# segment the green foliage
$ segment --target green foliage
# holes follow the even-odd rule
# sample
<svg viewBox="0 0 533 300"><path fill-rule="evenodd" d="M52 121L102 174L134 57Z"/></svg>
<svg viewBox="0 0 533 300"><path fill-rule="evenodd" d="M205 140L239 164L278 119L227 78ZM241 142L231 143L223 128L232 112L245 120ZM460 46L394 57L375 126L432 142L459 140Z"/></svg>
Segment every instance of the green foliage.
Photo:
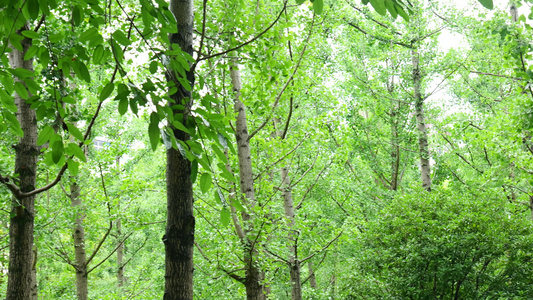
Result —
<svg viewBox="0 0 533 300"><path fill-rule="evenodd" d="M386 291L385 299L406 298L451 298L456 297L468 299L489 298L528 298L533 296L532 282L533 268L531 259L533 246L532 223L520 214L516 215L503 198L496 198L490 194L475 195L443 189L430 192L420 191L396 197L381 213L379 218L368 223L360 238L360 242L357 247L362 251L358 258L357 267L353 269L352 284L346 292L347 298L362 299L379 295Z"/></svg>

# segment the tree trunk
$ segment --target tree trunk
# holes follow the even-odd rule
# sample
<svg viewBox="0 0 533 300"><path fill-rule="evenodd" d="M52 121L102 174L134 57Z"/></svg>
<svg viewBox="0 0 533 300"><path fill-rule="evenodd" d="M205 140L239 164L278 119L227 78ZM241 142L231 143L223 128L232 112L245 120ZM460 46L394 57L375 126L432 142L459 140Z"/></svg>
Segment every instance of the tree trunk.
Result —
<svg viewBox="0 0 533 300"><path fill-rule="evenodd" d="M34 208L35 196L19 199L13 198L9 230L10 241L9 252L8 284L7 288L6 299L10 300L17 299L30 299L32 286L32 267L34 259L33 248L34 236ZM37 162L39 151L36 144L37 136L37 124L35 111L19 95L15 93L15 103L17 107L17 117L24 135L14 147L16 155L15 162L15 174L18 174L19 185L22 192L27 192L35 190ZM22 68L33 72L33 59L24 60L24 56L31 45L31 40L25 38L22 42L23 50L19 51L11 47L12 51L8 54L11 68ZM17 35L24 30L30 30L26 24L24 27L17 31ZM17 76L14 80L23 83Z"/></svg>
<svg viewBox="0 0 533 300"><path fill-rule="evenodd" d="M430 161L427 131L425 121L424 111L423 108L424 100L421 94L421 73L419 67L419 54L414 48L412 51L412 58L413 72L412 72L414 88L415 112L417 123L420 158L420 162L422 186L426 191L431 191Z"/></svg>
<svg viewBox="0 0 533 300"><path fill-rule="evenodd" d="M37 246L35 245L34 244L33 251L33 258L31 280L32 280L31 291L31 300L37 300L38 298L38 289L37 274L37 270L36 268L38 256Z"/></svg>
<svg viewBox="0 0 533 300"><path fill-rule="evenodd" d="M281 185L282 189L282 194L284 201L284 207L285 215L289 232L287 239L288 240L289 260L290 279L291 287L291 300L300 300L302 299L300 262L298 261L297 250L297 234L293 229L295 222L295 216L289 171L287 167L283 167L281 170L281 177L282 181Z"/></svg>
<svg viewBox="0 0 533 300"><path fill-rule="evenodd" d="M117 237L117 243L118 241L117 250L117 280L119 288L122 288L124 285L124 264L123 260L124 254L124 243L122 242L121 221L120 217L116 219Z"/></svg>
<svg viewBox="0 0 533 300"><path fill-rule="evenodd" d="M165 289L164 300L181 299L193 299L193 259L195 220L193 214L193 190L191 178L191 162L176 149L170 147L167 151L166 179L167 183L167 218L165 234L163 240L165 247ZM178 32L169 36L170 44L176 44L185 52L192 55L193 30L194 20L192 0L170 0L170 10L176 19ZM173 112L176 119L181 120L185 126L190 113L190 108L192 104L191 92L185 89L176 78L177 74L169 69L166 73L167 81L175 83L179 90L171 96L172 102L169 107L177 104L184 105L185 109L174 109ZM183 141L189 140L190 136L185 132L172 128L176 139ZM187 73L187 79L192 86L194 82L194 71L192 70Z"/></svg>
<svg viewBox="0 0 533 300"><path fill-rule="evenodd" d="M242 85L240 75L236 61L234 61L230 72L233 89L235 96L234 110L237 114L236 125L236 138L238 153L240 184L241 193L244 194L248 205L252 211L255 204L255 197L252 165L246 114L246 109L240 98L240 93ZM251 216L244 210L242 217L245 231L244 248L245 279L244 283L246 288L247 299L252 300L262 300L266 299L262 282L263 280L262 272L257 268L254 257L258 253L248 236L252 229Z"/></svg>
<svg viewBox="0 0 533 300"><path fill-rule="evenodd" d="M70 186L70 191L71 205L76 212L75 222L73 230L73 234L75 254L76 282L77 296L79 300L84 300L88 299L88 282L87 261L85 247L85 234L83 224L84 215L82 207L82 202L80 196L80 186L75 182L76 178L71 178L73 181Z"/></svg>
<svg viewBox="0 0 533 300"><path fill-rule="evenodd" d="M400 154L399 142L398 133L398 119L397 112L399 109L399 105L392 105L395 100L391 100L392 107L390 111L391 123L391 170L391 179L390 190L395 191L398 189L399 181L399 176Z"/></svg>
<svg viewBox="0 0 533 300"><path fill-rule="evenodd" d="M119 213L115 222L116 223L117 237L117 279L119 290L121 290L124 285L124 247L125 249L124 241L122 241L121 220L121 216ZM120 156L116 156L116 164L117 170L120 170ZM119 196L117 205L118 211L121 211L121 200Z"/></svg>
<svg viewBox="0 0 533 300"><path fill-rule="evenodd" d="M308 267L309 277L309 281L311 288L316 289L318 288L316 278L313 267L311 260L307 263Z"/></svg>

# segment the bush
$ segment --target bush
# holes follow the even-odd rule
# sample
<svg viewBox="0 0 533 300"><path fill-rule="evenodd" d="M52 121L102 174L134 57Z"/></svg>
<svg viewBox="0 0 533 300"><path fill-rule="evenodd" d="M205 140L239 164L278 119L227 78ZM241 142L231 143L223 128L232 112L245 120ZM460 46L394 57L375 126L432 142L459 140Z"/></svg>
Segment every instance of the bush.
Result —
<svg viewBox="0 0 533 300"><path fill-rule="evenodd" d="M358 257L354 259L355 263L352 279L344 291L346 298L359 299L377 298L390 299L533 299L533 250L532 221L525 216L511 214L507 202L488 195L474 197L470 195L455 194L448 190L438 190L430 193L423 191L397 197L383 211L377 220L369 222L359 241Z"/></svg>

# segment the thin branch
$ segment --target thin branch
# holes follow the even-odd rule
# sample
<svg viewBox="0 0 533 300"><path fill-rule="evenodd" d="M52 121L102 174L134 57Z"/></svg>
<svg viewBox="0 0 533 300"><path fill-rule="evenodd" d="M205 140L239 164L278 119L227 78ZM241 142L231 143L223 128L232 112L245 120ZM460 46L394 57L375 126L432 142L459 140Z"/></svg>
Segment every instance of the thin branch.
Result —
<svg viewBox="0 0 533 300"><path fill-rule="evenodd" d="M446 142L451 146L454 151L454 153L470 166L472 168L478 172L478 173L482 174L485 172L481 170L480 170L470 162L462 155L458 152L453 144L444 134L439 132Z"/></svg>
<svg viewBox="0 0 533 300"><path fill-rule="evenodd" d="M311 165L300 177L300 178L292 182L291 181L290 188L292 188L299 184L299 182L305 178L305 177L313 168L317 160L320 153L318 150L317 153Z"/></svg>
<svg viewBox="0 0 533 300"><path fill-rule="evenodd" d="M221 270L222 271L232 278L236 280L241 283L243 283L245 282L245 278L242 277L235 274L233 273L239 271L240 271L240 269L229 271L221 267L217 264L217 269ZM203 258L212 265L214 264L204 252L198 243L195 240L194 244L200 253Z"/></svg>
<svg viewBox="0 0 533 300"><path fill-rule="evenodd" d="M102 245L109 235L110 231L111 233L112 225L112 221L110 221L109 224L107 231L95 249L92 254L89 258L86 263L86 265L88 265L99 251ZM91 270L94 269L93 267Z"/></svg>
<svg viewBox="0 0 533 300"><path fill-rule="evenodd" d="M290 265L290 262L282 257L276 254L271 251L265 246L265 251L276 258L280 261Z"/></svg>
<svg viewBox="0 0 533 300"><path fill-rule="evenodd" d="M351 216L352 215L345 210L347 209L344 209L342 205L332 196L334 195L330 195L330 196L339 207L347 216Z"/></svg>
<svg viewBox="0 0 533 300"><path fill-rule="evenodd" d="M300 201L295 207L296 210L300 209L302 206L304 201L307 197L307 196L311 191L317 183L319 178L320 178L323 173L329 166L333 162L329 161L331 162L325 166L317 175L314 182L311 185L307 190L302 197Z"/></svg>
<svg viewBox="0 0 533 300"><path fill-rule="evenodd" d="M293 97L291 94L291 96L289 99L289 111L287 119L285 123L285 126L282 134L281 137L282 140L285 139L288 129L290 121L292 116L293 110Z"/></svg>
<svg viewBox="0 0 533 300"><path fill-rule="evenodd" d="M376 20L369 15L365 12L351 3L347 1L345 1L346 3L369 19L370 20L375 23L387 29L391 30L391 32L398 35L402 35L401 33L393 30L388 26Z"/></svg>
<svg viewBox="0 0 533 300"><path fill-rule="evenodd" d="M41 188L39 188L29 192L22 192L18 186L12 182L10 177L0 175L0 182L2 183L12 192L16 199L20 200L46 191L58 184L68 167L69 166L65 163L62 167L53 181ZM88 126L84 136L85 141L89 135L91 130L100 111L104 101L100 101L98 105L96 110ZM78 144L79 148L83 146L84 141L82 141ZM75 156L70 156L71 159Z"/></svg>
<svg viewBox="0 0 533 300"><path fill-rule="evenodd" d="M253 38L248 41L228 50L200 58L199 57L193 65L192 69L195 69L196 65L200 62L208 59L226 54L239 49L255 41L261 37L271 29L279 20L283 14L287 7L287 4L288 0L285 0L283 4L283 8L282 9L274 21L264 30Z"/></svg>
<svg viewBox="0 0 533 300"><path fill-rule="evenodd" d="M272 109L269 115L260 126L249 135L248 139L249 141L269 122L274 114L276 108L278 103L289 84L293 81L294 77L300 66L309 43L310 38L312 34L315 20L315 16L313 16L312 22L309 31L309 33L306 40L302 50L298 61L294 68L292 73L277 95L273 105L272 104Z"/></svg>
<svg viewBox="0 0 533 300"><path fill-rule="evenodd" d="M141 246L136 249L131 255L129 259L120 266L120 268L122 268L126 266L136 254L137 252L145 246L148 239L148 237L146 237Z"/></svg>
<svg viewBox="0 0 533 300"><path fill-rule="evenodd" d="M365 35L375 39L386 43L390 43L405 47L410 49L414 47L413 46L405 43L392 40L390 40L377 36L371 34L361 28L355 24L345 19L343 20L349 25L353 27L364 34Z"/></svg>
<svg viewBox="0 0 533 300"><path fill-rule="evenodd" d="M341 231L336 237L329 242L323 247L318 251L301 260L300 259L300 263L304 263L306 261L310 259L316 255L322 252L328 248L334 242L342 235L343 231Z"/></svg>
<svg viewBox="0 0 533 300"><path fill-rule="evenodd" d="M509 76L505 75L495 74L483 72L469 70L471 71L468 72L480 75L484 75L497 77L509 79L520 81L525 79L524 78L518 77ZM466 67L465 68L466 70Z"/></svg>
<svg viewBox="0 0 533 300"><path fill-rule="evenodd" d="M97 264L93 267L87 271L87 275L89 273L98 267L110 258L125 241L131 236L133 232L132 232L128 234L108 255ZM87 264L87 266L89 262L88 260ZM95 253L97 252L96 250ZM94 257L93 255L92 257Z"/></svg>
<svg viewBox="0 0 533 300"><path fill-rule="evenodd" d="M198 61L200 54L201 56L203 46L204 44L205 33L206 25L206 9L208 0L203 0L202 20L202 31L200 37L200 41L197 59L196 60Z"/></svg>
<svg viewBox="0 0 533 300"><path fill-rule="evenodd" d="M255 175L254 181L258 179L261 175L277 164L282 161L299 148L304 141L305 141L309 135L309 133L305 135L296 146L284 155L274 162L272 163L268 166L260 173L256 176Z"/></svg>

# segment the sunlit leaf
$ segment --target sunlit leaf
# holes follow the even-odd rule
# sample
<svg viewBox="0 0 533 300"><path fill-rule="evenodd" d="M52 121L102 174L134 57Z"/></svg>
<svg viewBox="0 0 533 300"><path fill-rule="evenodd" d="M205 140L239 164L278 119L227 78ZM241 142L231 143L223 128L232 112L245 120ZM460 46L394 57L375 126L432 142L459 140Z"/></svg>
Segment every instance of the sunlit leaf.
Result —
<svg viewBox="0 0 533 300"><path fill-rule="evenodd" d="M212 177L210 173L203 173L200 179L200 188L203 193L207 193L211 187L212 181Z"/></svg>

